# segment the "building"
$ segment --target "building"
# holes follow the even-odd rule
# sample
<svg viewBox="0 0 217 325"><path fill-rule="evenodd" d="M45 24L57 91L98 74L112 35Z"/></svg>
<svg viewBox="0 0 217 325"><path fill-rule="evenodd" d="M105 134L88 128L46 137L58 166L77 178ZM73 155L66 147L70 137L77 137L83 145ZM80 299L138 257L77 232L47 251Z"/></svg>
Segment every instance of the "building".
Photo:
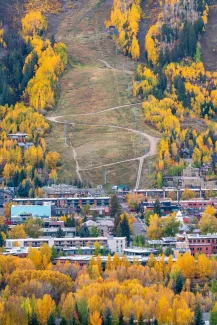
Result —
<svg viewBox="0 0 217 325"><path fill-rule="evenodd" d="M194 255L198 253L202 253L207 255L208 256L212 255L213 254L217 254L217 234L200 235L196 234L198 235L188 235L186 238L186 242L190 250L192 255Z"/></svg>
<svg viewBox="0 0 217 325"><path fill-rule="evenodd" d="M154 255L158 255L159 253L159 251L155 249L151 248L132 247L130 248L125 248L124 251L124 255L136 258L148 257L152 254Z"/></svg>
<svg viewBox="0 0 217 325"><path fill-rule="evenodd" d="M81 267L85 265L88 265L93 256L94 255L75 255L71 256L65 256L59 257L54 259L54 264L59 263L63 263L63 265L66 261L72 264L79 264ZM149 256L140 257L128 256L127 255L127 259L130 263L134 263L136 259L141 265L146 265L149 259ZM104 270L106 265L106 264L108 257L109 256L101 256L102 266ZM168 262L168 258L166 257L165 256L164 263L166 263ZM156 256L156 260L159 260L159 257ZM174 261L177 259L173 258L173 262Z"/></svg>
<svg viewBox="0 0 217 325"><path fill-rule="evenodd" d="M63 251L64 255L70 256L75 255L93 255L95 254L95 250L94 246L86 246L84 247L76 247L64 248ZM103 245L101 248L103 249Z"/></svg>
<svg viewBox="0 0 217 325"><path fill-rule="evenodd" d="M135 192L139 194L143 194L145 198L156 198L163 199L168 198L169 194L172 192L174 193L177 201L181 199L182 194L185 189L184 188L170 187L163 187L165 188L157 189L140 189L136 191ZM201 198L205 198L205 194L211 191L216 192L217 192L217 185L216 187L212 187L204 186L204 187L200 188L202 187L191 188L191 192L192 191L196 194L194 195Z"/></svg>
<svg viewBox="0 0 217 325"><path fill-rule="evenodd" d="M62 198L81 197L100 197L105 196L104 188L100 185L95 188L78 188L75 186L64 184L58 184L60 185L55 185L43 187L43 189L45 193L45 197L52 198Z"/></svg>
<svg viewBox="0 0 217 325"><path fill-rule="evenodd" d="M178 212L180 208L179 204L175 202L169 201L160 201L160 204L161 216L165 216L173 212ZM142 202L141 204L144 209L144 210L148 210L152 211L154 210L154 206L155 202L154 201L150 201L148 202Z"/></svg>
<svg viewBox="0 0 217 325"><path fill-rule="evenodd" d="M85 221L83 225L86 225L89 230L93 227L96 227L99 231L101 236L105 236L106 237L112 235L114 227L114 219L110 218L105 218L107 219L102 218L101 219L97 219L96 221L91 220Z"/></svg>
<svg viewBox="0 0 217 325"><path fill-rule="evenodd" d="M41 219L50 218L51 216L51 205L42 205L44 206L38 205L12 205L11 210L11 220L12 224L16 224L25 222L28 219L32 216L34 218L43 218Z"/></svg>
<svg viewBox="0 0 217 325"><path fill-rule="evenodd" d="M110 215L110 211L109 206L91 206L90 210L90 214L91 214L97 217L105 217Z"/></svg>
<svg viewBox="0 0 217 325"><path fill-rule="evenodd" d="M198 168L193 168L190 163L187 168L185 168L180 176L165 176L164 179L165 186L173 187L190 188L196 188L205 187L206 183L205 179L202 176L204 175L205 169L203 169L203 175L202 174L202 170Z"/></svg>
<svg viewBox="0 0 217 325"><path fill-rule="evenodd" d="M56 237L59 227L51 227L47 228L42 228L42 231L43 237ZM76 236L76 227L61 227L62 231L64 232L64 236L67 237L72 237Z"/></svg>
<svg viewBox="0 0 217 325"><path fill-rule="evenodd" d="M6 249L10 249L14 247L14 243L18 244L20 248L27 247L39 247L45 243L52 247L54 246L58 251L63 251L63 249L70 249L73 247L79 247L94 246L94 243L97 242L101 245L100 246L110 250L112 254L113 253L118 253L120 256L123 255L123 252L126 247L126 237L87 237L83 238L79 237L69 237L62 238L43 237L35 239L36 238L14 239L6 239Z"/></svg>
<svg viewBox="0 0 217 325"><path fill-rule="evenodd" d="M19 133L15 133L7 134L7 138L13 140L17 140L15 141L21 142L25 141L28 137L28 134L24 133L17 132Z"/></svg>
<svg viewBox="0 0 217 325"><path fill-rule="evenodd" d="M14 196L14 192L11 189L7 188L3 188L5 189L0 189L0 207L3 207L6 203L11 202Z"/></svg>
<svg viewBox="0 0 217 325"><path fill-rule="evenodd" d="M64 221L59 220L45 219L44 218L43 223L44 228L57 228L62 227L60 228L64 227Z"/></svg>
<svg viewBox="0 0 217 325"><path fill-rule="evenodd" d="M184 201L180 201L181 208L182 210L189 209L194 209L198 211L199 210L204 211L207 206L210 205L215 207L216 210L217 208L217 198L212 198L207 200L199 199L196 198L194 199Z"/></svg>
<svg viewBox="0 0 217 325"><path fill-rule="evenodd" d="M87 205L99 207L109 207L110 197L106 197L104 196L102 197L68 197L52 198L48 197L42 198L15 198L14 200L17 204L24 205L28 203L32 205L43 205L50 204L51 206L51 212L52 216L58 216L71 214L76 212L80 212L80 208L85 205Z"/></svg>
<svg viewBox="0 0 217 325"><path fill-rule="evenodd" d="M12 247L14 248L6 249L3 253L3 255L7 256L8 255L16 256L21 258L25 258L28 254L28 247L22 247L24 248L16 247Z"/></svg>

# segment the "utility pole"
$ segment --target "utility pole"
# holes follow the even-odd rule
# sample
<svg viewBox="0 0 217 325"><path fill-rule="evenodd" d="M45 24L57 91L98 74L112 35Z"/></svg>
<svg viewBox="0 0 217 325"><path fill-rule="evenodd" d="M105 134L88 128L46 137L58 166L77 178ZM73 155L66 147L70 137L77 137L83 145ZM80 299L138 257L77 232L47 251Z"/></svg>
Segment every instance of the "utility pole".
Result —
<svg viewBox="0 0 217 325"><path fill-rule="evenodd" d="M148 162L149 170L149 176L151 173L151 161Z"/></svg>
<svg viewBox="0 0 217 325"><path fill-rule="evenodd" d="M134 121L135 129L137 129L137 112L134 112Z"/></svg>
<svg viewBox="0 0 217 325"><path fill-rule="evenodd" d="M142 132L140 132L140 144L144 143L143 142L143 139Z"/></svg>
<svg viewBox="0 0 217 325"><path fill-rule="evenodd" d="M93 153L91 149L89 150L90 156L90 164L92 167L93 161Z"/></svg>
<svg viewBox="0 0 217 325"><path fill-rule="evenodd" d="M127 91L128 93L128 99L130 96L130 90L131 86L130 88L131 83L129 81L128 83Z"/></svg>
<svg viewBox="0 0 217 325"><path fill-rule="evenodd" d="M107 175L108 171L106 170L103 171L104 177L104 183L106 186L107 182Z"/></svg>
<svg viewBox="0 0 217 325"><path fill-rule="evenodd" d="M65 120L64 125L64 144L67 145L67 125Z"/></svg>

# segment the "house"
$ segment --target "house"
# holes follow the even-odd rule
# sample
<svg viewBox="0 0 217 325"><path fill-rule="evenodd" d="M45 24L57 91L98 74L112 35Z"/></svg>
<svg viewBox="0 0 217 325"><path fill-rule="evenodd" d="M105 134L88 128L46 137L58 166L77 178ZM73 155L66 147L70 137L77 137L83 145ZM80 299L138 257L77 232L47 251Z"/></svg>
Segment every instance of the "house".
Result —
<svg viewBox="0 0 217 325"><path fill-rule="evenodd" d="M7 138L13 140L15 140L19 142L22 142L28 138L28 134L24 133L23 133L17 132L19 133L15 133L7 134Z"/></svg>
<svg viewBox="0 0 217 325"><path fill-rule="evenodd" d="M118 35L118 31L115 26L111 25L109 26L108 26L107 30L107 34L112 35Z"/></svg>
<svg viewBox="0 0 217 325"><path fill-rule="evenodd" d="M51 216L51 206L49 205L44 205L42 206L38 205L12 205L11 210L11 218L12 224L16 224L24 222L32 216L33 218L37 218L38 217L43 219L46 218L50 218Z"/></svg>
<svg viewBox="0 0 217 325"><path fill-rule="evenodd" d="M121 185L123 184L119 185L118 184L117 190L117 194L125 195L129 193L130 189L130 187L125 185Z"/></svg>
<svg viewBox="0 0 217 325"><path fill-rule="evenodd" d="M106 237L107 236L112 235L114 227L114 219L110 218L105 218L107 219L102 218L100 219L95 220L97 221L89 220L83 223L83 225L86 225L88 229L92 229L90 228L95 227L99 230L100 234L101 235Z"/></svg>
<svg viewBox="0 0 217 325"><path fill-rule="evenodd" d="M43 237L56 237L57 233L59 229L59 227L51 227L47 228L42 228L42 231ZM61 227L62 230L64 234L64 237L72 237L76 236L76 227Z"/></svg>

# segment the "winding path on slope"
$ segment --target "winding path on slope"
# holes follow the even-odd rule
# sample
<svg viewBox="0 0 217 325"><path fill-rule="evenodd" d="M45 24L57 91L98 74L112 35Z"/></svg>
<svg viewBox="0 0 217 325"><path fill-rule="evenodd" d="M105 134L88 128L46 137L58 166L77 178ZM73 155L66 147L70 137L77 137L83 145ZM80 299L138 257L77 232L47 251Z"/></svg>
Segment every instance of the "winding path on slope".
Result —
<svg viewBox="0 0 217 325"><path fill-rule="evenodd" d="M63 119L68 116L94 115L99 114L103 112L109 111L122 108L124 107L128 107L137 105L139 104L130 104L128 105L124 105L102 110L103 111L88 113L80 114L76 114L63 116L61 115L57 116L47 117L47 120L58 124L77 125L92 127L96 128L99 127L103 127L101 126L112 128L126 130L126 131L141 135L147 139L149 141L150 145L149 152L143 156L125 160L120 161L112 163L101 165L96 166L92 166L88 168L81 168L79 165L76 157L77 157L75 149L72 147L76 164L76 172L79 178L80 180L81 178L80 172L83 171L92 170L115 165L127 162L139 160L139 166L138 170L136 183L135 188L136 191L139 187L144 160L148 157L153 156L157 154L157 144L160 139L161 138L154 137L146 133L129 128L121 126L114 125L108 124L96 124L80 123L64 121L59 121L58 119L62 118Z"/></svg>
<svg viewBox="0 0 217 325"><path fill-rule="evenodd" d="M96 59L105 65L106 67L107 68L112 70L115 71L123 73L123 72L128 74L132 74L130 75L134 74L134 72L129 70L123 70L117 69L111 66L107 61L99 59Z"/></svg>

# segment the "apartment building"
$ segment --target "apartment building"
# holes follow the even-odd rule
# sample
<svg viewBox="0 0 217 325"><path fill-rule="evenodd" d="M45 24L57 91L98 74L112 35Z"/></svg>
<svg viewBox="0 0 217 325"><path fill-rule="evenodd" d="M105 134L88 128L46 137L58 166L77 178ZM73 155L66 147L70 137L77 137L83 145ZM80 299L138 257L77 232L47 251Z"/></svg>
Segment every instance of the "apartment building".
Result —
<svg viewBox="0 0 217 325"><path fill-rule="evenodd" d="M77 212L80 212L80 208L83 206L87 205L99 207L107 207L109 206L110 198L105 196L101 197L96 196L98 197L89 196L89 197L57 197L50 198L52 197L38 198L15 198L14 201L17 204L22 205L26 205L27 203L33 205L51 205L51 212L53 216L58 216L65 215Z"/></svg>
<svg viewBox="0 0 217 325"><path fill-rule="evenodd" d="M94 243L97 242L101 245L100 246L110 250L111 253L118 253L120 256L123 255L124 250L126 247L126 237L87 237L83 238L79 237L75 237L55 238L50 237L45 238L41 238L33 239L35 238L15 239L6 239L6 249L10 249L14 247L14 243L18 244L20 248L27 247L39 247L45 243L49 245L50 247L54 246L58 251L63 251L63 249L69 249L72 247L84 247L88 246L89 247L94 246Z"/></svg>
<svg viewBox="0 0 217 325"><path fill-rule="evenodd" d="M217 254L217 234L200 235L196 234L198 235L188 235L186 238L186 242L190 250L192 255L194 255L198 253L202 253L207 255L208 256L215 254Z"/></svg>

